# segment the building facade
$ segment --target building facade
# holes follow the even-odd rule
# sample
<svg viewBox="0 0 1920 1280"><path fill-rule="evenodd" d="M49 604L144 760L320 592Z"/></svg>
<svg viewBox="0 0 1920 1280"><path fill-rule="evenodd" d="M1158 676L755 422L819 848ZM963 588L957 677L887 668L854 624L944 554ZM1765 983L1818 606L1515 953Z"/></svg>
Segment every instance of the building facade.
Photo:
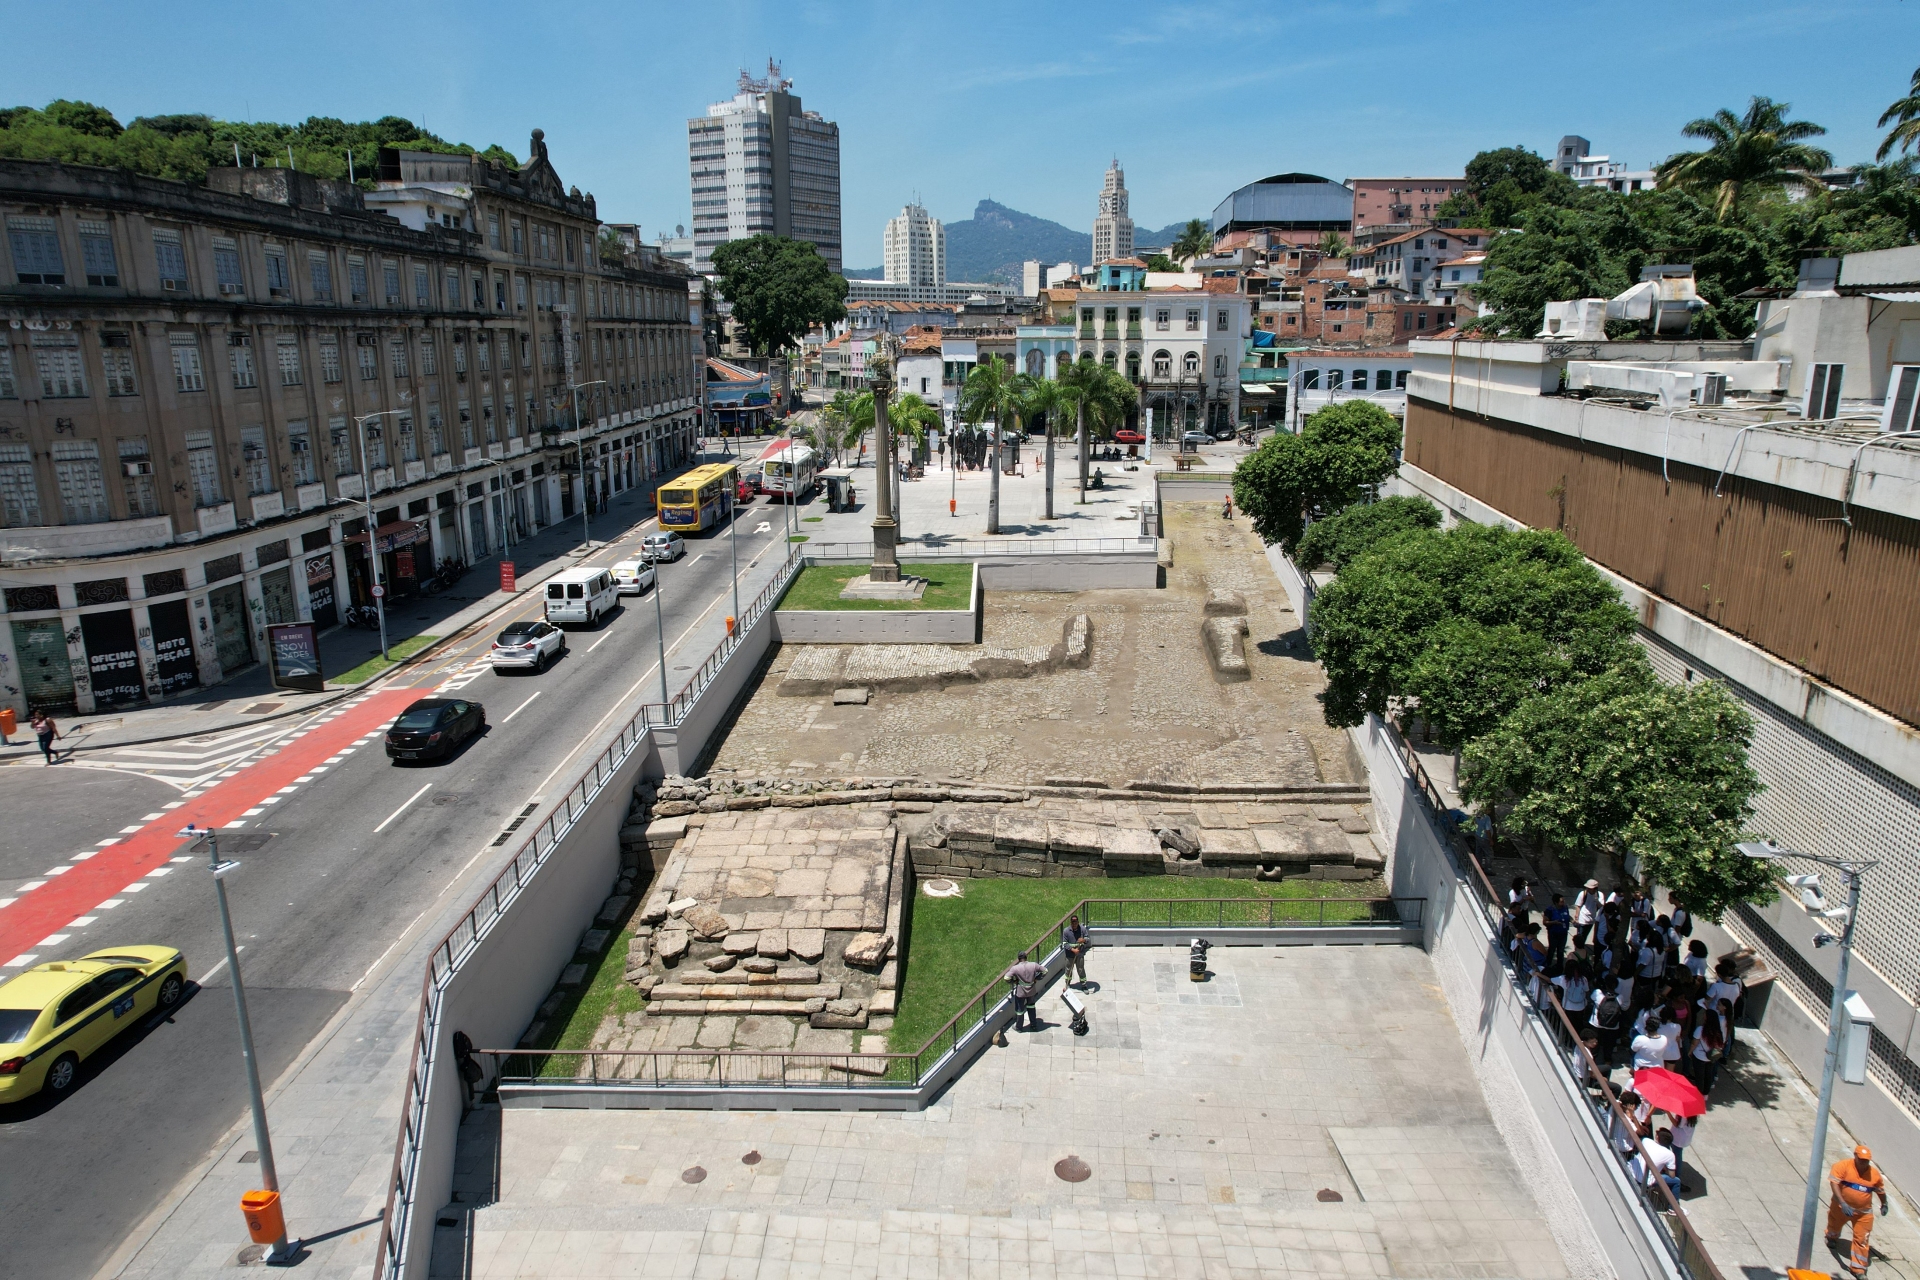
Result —
<svg viewBox="0 0 1920 1280"><path fill-rule="evenodd" d="M1093 359L1117 369L1140 389L1143 426L1149 423L1164 437L1192 428L1230 433L1239 416L1239 369L1249 335L1252 300L1243 294L1182 289L1081 292L1075 304L1074 359Z"/></svg>
<svg viewBox="0 0 1920 1280"><path fill-rule="evenodd" d="M706 275L712 272L712 253L719 245L759 234L773 234L813 243L836 274L842 270L840 151L838 125L804 108L777 64L770 62L766 79L755 79L742 70L734 98L710 105L705 115L688 120L694 270Z"/></svg>
<svg viewBox="0 0 1920 1280"><path fill-rule="evenodd" d="M1389 226L1422 227L1431 225L1441 204L1465 188L1464 177L1396 177L1392 178L1350 178L1347 184L1354 194L1353 223L1355 235L1359 236L1366 227Z"/></svg>
<svg viewBox="0 0 1920 1280"><path fill-rule="evenodd" d="M888 282L913 286L937 286L946 284L946 246L943 222L929 215L923 207L916 203L904 206L900 214L889 220L884 231L883 258L885 278Z"/></svg>
<svg viewBox="0 0 1920 1280"><path fill-rule="evenodd" d="M601 258L593 198L562 187L536 130L530 160L517 171L473 157L386 152L375 193L284 169L214 170L205 188L81 166L0 160L0 549L0 705L93 710L145 701L220 680L260 657L267 623L302 620L333 626L345 605L370 602L370 540L394 598L412 591L443 558L474 562L521 535L671 468L691 453L697 431L696 333L688 326L688 275L650 255ZM569 386L599 383L578 395L589 458L581 475Z"/></svg>
<svg viewBox="0 0 1920 1280"><path fill-rule="evenodd" d="M1350 188L1320 176L1302 173L1286 173L1271 176L1233 191L1215 208L1210 224L1217 248L1233 247L1257 234L1264 248L1285 243L1310 246L1318 243L1328 230L1347 236L1353 232L1355 194Z"/></svg>
<svg viewBox="0 0 1920 1280"><path fill-rule="evenodd" d="M1097 263L1111 259L1132 257L1134 252L1134 224L1129 214L1129 197L1124 182L1124 173L1115 159L1106 172L1098 202L1098 209L1092 232L1092 261Z"/></svg>

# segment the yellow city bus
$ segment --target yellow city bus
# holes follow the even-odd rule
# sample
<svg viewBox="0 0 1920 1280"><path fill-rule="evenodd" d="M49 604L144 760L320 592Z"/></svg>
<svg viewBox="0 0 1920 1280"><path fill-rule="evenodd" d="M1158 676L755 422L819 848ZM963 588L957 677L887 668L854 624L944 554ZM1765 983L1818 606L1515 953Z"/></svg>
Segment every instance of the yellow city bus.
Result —
<svg viewBox="0 0 1920 1280"><path fill-rule="evenodd" d="M658 519L662 529L681 532L707 529L724 520L733 507L737 482L737 465L716 463L695 468L660 487L657 492Z"/></svg>

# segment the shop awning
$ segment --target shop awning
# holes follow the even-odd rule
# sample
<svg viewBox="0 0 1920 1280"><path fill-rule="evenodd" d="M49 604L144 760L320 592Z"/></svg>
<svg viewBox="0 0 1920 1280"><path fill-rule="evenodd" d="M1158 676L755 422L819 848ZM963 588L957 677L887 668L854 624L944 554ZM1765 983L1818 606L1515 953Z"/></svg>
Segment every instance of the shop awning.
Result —
<svg viewBox="0 0 1920 1280"><path fill-rule="evenodd" d="M1241 391L1243 395L1263 396L1270 396L1275 393L1273 385L1260 383L1243 383L1241 385Z"/></svg>
<svg viewBox="0 0 1920 1280"><path fill-rule="evenodd" d="M426 521L401 520L382 525L376 530L378 551L383 554L429 539L430 535ZM345 543L365 545L369 538L364 532L344 539Z"/></svg>

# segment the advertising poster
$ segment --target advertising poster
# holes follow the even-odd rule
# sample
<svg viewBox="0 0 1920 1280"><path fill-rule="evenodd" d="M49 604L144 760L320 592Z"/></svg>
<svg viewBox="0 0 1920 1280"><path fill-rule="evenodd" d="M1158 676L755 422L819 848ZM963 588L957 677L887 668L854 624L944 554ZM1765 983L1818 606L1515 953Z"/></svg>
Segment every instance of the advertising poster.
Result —
<svg viewBox="0 0 1920 1280"><path fill-rule="evenodd" d="M139 663L131 614L127 609L81 616L80 621L96 703L102 707L124 706L145 701L145 692Z"/></svg>
<svg viewBox="0 0 1920 1280"><path fill-rule="evenodd" d="M318 693L324 689L325 680L321 667L317 641L317 628L310 621L270 625L267 629L273 683L278 687Z"/></svg>

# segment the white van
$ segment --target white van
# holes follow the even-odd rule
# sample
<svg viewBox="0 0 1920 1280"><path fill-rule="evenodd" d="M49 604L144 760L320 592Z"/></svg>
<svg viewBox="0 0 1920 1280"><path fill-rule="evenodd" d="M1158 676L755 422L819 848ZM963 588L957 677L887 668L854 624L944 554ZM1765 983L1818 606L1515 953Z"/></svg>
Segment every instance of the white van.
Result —
<svg viewBox="0 0 1920 1280"><path fill-rule="evenodd" d="M592 627L617 606L617 584L610 569L604 568L572 568L557 573L546 581L545 617L552 624L584 623Z"/></svg>

